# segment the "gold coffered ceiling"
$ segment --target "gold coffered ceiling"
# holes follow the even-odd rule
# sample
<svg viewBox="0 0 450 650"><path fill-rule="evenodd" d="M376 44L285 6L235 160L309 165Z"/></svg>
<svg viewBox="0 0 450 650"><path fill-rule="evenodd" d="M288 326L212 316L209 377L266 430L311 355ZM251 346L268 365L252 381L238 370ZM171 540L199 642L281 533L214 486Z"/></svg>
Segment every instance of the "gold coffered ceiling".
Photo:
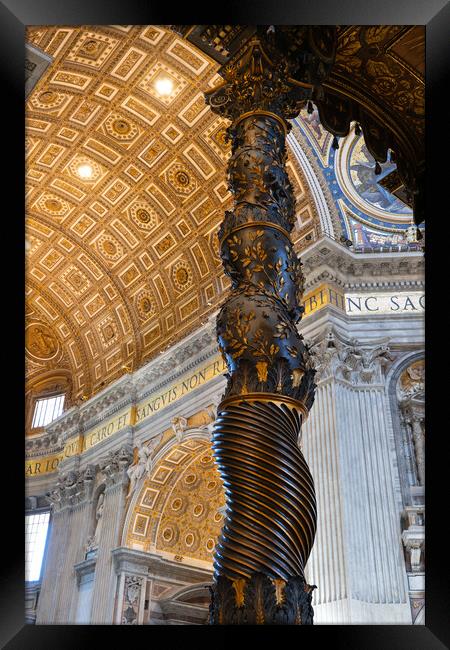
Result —
<svg viewBox="0 0 450 650"><path fill-rule="evenodd" d="M34 27L27 30L27 40L54 59L29 96L26 108L26 315L27 384L30 389L57 370L72 378L71 400L88 397L124 373L124 367L134 369L201 324L217 308L228 285L218 255L217 230L231 199L225 180L225 165L230 149L223 136L227 122L213 114L203 100L203 91L218 82L217 63L168 30L152 26L86 26L78 27ZM289 165L297 199L298 227L294 234L297 240L318 221L303 173L291 155ZM160 96L154 87L159 78L171 78L172 91ZM90 178L82 178L83 165L91 167Z"/></svg>

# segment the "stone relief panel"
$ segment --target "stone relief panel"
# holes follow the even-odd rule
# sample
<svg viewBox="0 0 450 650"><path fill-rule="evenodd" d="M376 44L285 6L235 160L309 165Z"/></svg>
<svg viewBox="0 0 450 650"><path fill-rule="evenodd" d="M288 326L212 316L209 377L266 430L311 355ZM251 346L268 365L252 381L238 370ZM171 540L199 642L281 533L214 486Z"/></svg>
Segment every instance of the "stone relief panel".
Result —
<svg viewBox="0 0 450 650"><path fill-rule="evenodd" d="M144 581L144 577L129 575L125 575L124 593L124 597L122 605L122 609L121 624L126 625L137 625L138 623L139 606L141 593Z"/></svg>

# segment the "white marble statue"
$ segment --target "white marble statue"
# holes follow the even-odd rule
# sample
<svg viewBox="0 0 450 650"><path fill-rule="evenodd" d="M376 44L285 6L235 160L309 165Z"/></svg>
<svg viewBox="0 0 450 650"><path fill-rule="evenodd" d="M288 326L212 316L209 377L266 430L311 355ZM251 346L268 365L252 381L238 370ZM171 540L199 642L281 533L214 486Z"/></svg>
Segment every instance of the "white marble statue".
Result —
<svg viewBox="0 0 450 650"><path fill-rule="evenodd" d="M153 467L152 453L159 442L162 436L157 437L159 438L153 440L149 445L140 445L138 448L138 460L136 464L130 466L127 471L128 476L130 480L129 490L127 496L128 498L133 493L138 483L143 476L151 472Z"/></svg>
<svg viewBox="0 0 450 650"><path fill-rule="evenodd" d="M178 442L182 442L183 436L188 424L187 419L182 416L174 416L171 420L172 427L176 436Z"/></svg>
<svg viewBox="0 0 450 650"><path fill-rule="evenodd" d="M98 499L95 516L96 520L96 526L94 534L94 540L98 545L101 527L102 523L102 519L104 507L104 494L105 493L101 492Z"/></svg>

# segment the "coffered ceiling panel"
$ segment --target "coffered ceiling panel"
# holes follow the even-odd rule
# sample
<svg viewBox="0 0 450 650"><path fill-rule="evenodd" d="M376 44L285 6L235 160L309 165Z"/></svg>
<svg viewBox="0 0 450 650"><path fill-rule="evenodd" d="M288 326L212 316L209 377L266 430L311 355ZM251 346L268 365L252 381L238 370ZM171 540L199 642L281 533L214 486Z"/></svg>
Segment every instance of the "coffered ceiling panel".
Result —
<svg viewBox="0 0 450 650"><path fill-rule="evenodd" d="M217 63L170 31L154 26L29 27L26 41L54 59L28 96L26 107L26 317L27 385L32 389L43 373L65 368L73 378L71 401L90 396L128 370L135 369L200 325L217 308L228 285L218 255L217 232L224 210L232 207L225 176L229 145L224 136L228 122L214 115L204 101L203 92L218 82ZM296 195L298 213L319 222L306 180L293 155L288 166ZM302 220L293 235L302 238Z"/></svg>

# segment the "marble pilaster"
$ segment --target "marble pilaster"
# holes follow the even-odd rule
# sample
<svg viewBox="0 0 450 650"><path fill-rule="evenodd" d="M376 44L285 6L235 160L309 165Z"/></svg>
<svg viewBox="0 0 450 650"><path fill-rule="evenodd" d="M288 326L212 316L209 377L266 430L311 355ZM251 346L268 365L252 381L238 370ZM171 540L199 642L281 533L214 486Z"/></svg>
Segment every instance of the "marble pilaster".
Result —
<svg viewBox="0 0 450 650"><path fill-rule="evenodd" d="M305 425L301 444L315 480L318 503L318 519L317 540L307 567L308 582L319 587L314 593L315 623L337 623L344 620L350 623L411 623L406 594L406 578L401 546L398 506L394 497L394 477L392 465L390 420L386 416L388 405L383 379L385 369L393 358L384 340L365 346L354 340L344 341L330 331L314 348L318 370L318 386L315 404Z"/></svg>
<svg viewBox="0 0 450 650"><path fill-rule="evenodd" d="M133 458L133 451L130 445L125 445L115 452L111 452L99 463L105 478L105 494L100 537L98 541L98 551L92 599L92 612L91 623L98 624L112 624L114 613L114 599L112 595L116 590L116 575L114 571L111 552L118 545L122 530L125 507L128 478L126 471Z"/></svg>

